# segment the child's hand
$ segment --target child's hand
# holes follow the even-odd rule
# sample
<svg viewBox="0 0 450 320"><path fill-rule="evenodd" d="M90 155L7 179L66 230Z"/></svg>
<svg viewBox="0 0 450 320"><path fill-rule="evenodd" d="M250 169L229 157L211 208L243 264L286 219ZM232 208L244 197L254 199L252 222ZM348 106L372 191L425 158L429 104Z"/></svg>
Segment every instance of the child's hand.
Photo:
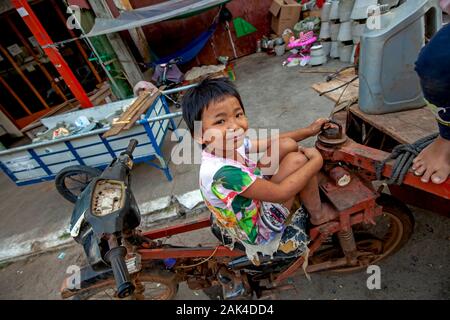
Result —
<svg viewBox="0 0 450 320"><path fill-rule="evenodd" d="M329 119L324 118L320 118L316 120L313 123L308 126L308 128L311 132L311 136L316 135L320 132L323 125L329 122ZM326 124L324 128L328 128Z"/></svg>

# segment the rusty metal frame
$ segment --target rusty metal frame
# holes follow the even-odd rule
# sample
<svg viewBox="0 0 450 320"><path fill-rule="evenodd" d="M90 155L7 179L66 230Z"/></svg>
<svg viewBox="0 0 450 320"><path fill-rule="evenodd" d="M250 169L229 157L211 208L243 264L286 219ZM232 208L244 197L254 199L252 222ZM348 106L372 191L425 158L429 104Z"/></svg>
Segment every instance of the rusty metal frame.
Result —
<svg viewBox="0 0 450 320"><path fill-rule="evenodd" d="M309 256L313 255L330 235L340 231L350 230L351 226L362 223L375 224L374 218L382 214L382 207L375 202L379 194L370 186L365 184L371 180L375 180L374 176L376 165L387 157L388 153L358 144L349 139L343 144L329 147L318 142L317 146L328 165L343 162L347 165L353 165L358 169L351 175L361 186L363 185L374 192L358 202L339 212L339 221L332 221L310 229L309 233L311 241L309 248ZM154 249L139 249L143 262L154 259L177 258L197 258L208 257L205 261L213 257L233 257L244 256L245 252L238 250L231 250L222 244L215 248L209 247L195 247L167 248L161 247ZM208 216L191 222L163 228L144 233L143 236L153 240L209 227L211 222ZM449 199L450 183L448 179L444 185L424 184L409 171L405 179L405 183L428 192ZM286 270L274 276L273 281L276 286L293 274L303 265L305 257L301 256L288 266ZM306 272L314 272L331 268L348 265L348 259L345 257L321 263L307 267ZM389 176L392 170L392 161L385 166L383 176ZM369 177L359 179L359 173L366 173L370 172ZM345 191L345 186L337 192Z"/></svg>
<svg viewBox="0 0 450 320"><path fill-rule="evenodd" d="M389 156L389 153L359 144L350 139L342 145L336 146L325 146L322 144L317 146L320 150L325 161L340 162L344 162L365 170L371 173L376 173L376 165L380 163ZM406 175L403 183L432 194L436 195L445 199L450 200L450 179L448 179L442 184L424 183L410 170ZM390 161L386 164L382 174L385 177L389 177L392 172L392 168L394 161Z"/></svg>
<svg viewBox="0 0 450 320"><path fill-rule="evenodd" d="M223 245L219 245L218 247L199 247L169 248L143 249L137 250L143 260L174 258L185 258L216 257L237 257L245 255L246 253L237 249L231 250L227 247ZM181 224L175 226L167 227L147 232L142 235L152 240L197 230L211 226L211 222L209 218L202 218L194 221Z"/></svg>

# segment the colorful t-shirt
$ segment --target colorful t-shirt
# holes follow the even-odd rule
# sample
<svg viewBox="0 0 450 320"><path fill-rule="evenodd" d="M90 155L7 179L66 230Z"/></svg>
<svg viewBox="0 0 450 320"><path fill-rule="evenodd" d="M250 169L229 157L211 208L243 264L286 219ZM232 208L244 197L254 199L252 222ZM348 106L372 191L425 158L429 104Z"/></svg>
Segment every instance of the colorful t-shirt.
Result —
<svg viewBox="0 0 450 320"><path fill-rule="evenodd" d="M257 178L263 178L261 173L255 162L250 160L246 151L250 148L250 140L246 138L243 145L237 150L244 159L247 165L244 165L237 161L231 159L219 157L205 151L202 154L202 162L200 170L200 190L207 206L214 215L219 225L227 230L232 237L246 243L255 245L264 244L273 239L276 233L268 228L261 219L260 212L262 206L261 201L247 198L240 195L243 192L255 182Z"/></svg>

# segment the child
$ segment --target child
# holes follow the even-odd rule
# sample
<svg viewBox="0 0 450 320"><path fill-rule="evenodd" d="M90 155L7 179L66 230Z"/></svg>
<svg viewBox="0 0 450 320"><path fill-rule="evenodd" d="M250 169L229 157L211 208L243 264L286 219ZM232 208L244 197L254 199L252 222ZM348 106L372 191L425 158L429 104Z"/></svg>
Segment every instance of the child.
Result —
<svg viewBox="0 0 450 320"><path fill-rule="evenodd" d="M327 126L328 119L319 119L307 127L284 133L270 139L255 140L251 141L245 136L248 128L248 123L240 95L227 78L203 80L198 86L191 89L185 94L182 104L184 119L195 140L203 146L202 159L200 171L200 189L207 206L213 214L219 227L230 236L244 245L247 254L253 262L258 261L257 251L272 256L283 243L282 235L285 230L284 222L288 216L296 195L300 194L301 200L311 216L311 222L316 225L326 222L336 217L336 212L321 203L316 175L321 168L323 163L320 153L314 148L298 147L297 142L319 133L323 125ZM265 152L259 162L249 160L249 154ZM274 161L279 162L278 168L272 168Z"/></svg>

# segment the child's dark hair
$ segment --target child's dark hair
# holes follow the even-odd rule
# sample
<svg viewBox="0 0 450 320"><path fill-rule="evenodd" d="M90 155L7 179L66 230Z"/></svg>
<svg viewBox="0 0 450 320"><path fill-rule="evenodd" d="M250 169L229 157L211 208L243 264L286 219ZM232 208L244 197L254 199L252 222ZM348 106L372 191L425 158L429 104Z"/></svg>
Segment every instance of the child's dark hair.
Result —
<svg viewBox="0 0 450 320"><path fill-rule="evenodd" d="M194 134L194 125L196 121L201 121L202 113L204 109L208 107L212 103L216 103L221 101L227 97L235 97L239 102L242 108L245 112L241 98L237 90L231 81L227 78L223 77L224 78L207 78L200 82L198 86L192 88L183 96L182 103L182 109L183 117L192 135Z"/></svg>

